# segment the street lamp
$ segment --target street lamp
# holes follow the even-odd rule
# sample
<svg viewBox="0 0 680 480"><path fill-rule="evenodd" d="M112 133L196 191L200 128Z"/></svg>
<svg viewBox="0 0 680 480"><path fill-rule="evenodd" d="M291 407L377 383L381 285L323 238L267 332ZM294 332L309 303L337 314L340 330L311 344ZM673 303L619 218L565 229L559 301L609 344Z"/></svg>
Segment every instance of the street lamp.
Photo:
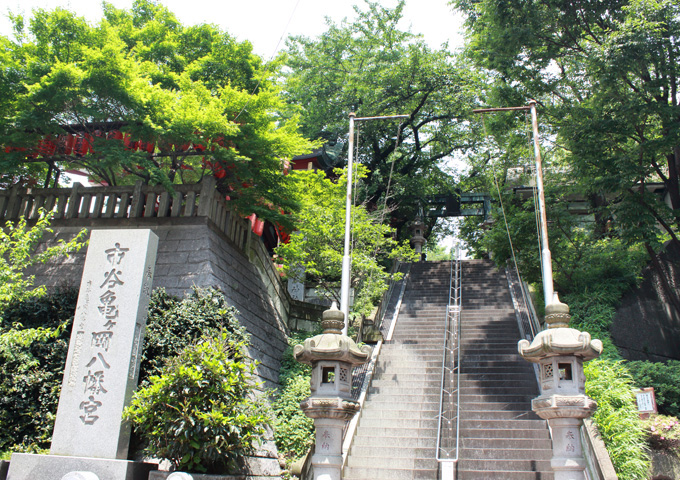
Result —
<svg viewBox="0 0 680 480"><path fill-rule="evenodd" d="M356 113L352 112L349 115L349 146L347 176L347 184L345 224L344 253L342 263L341 290L340 310L344 315L344 326L342 332L343 335L347 335L349 320L349 302L350 280L350 270L351 266L350 251L351 216L352 200L352 186L353 164L354 136L354 126L355 122L373 120L386 119L409 118L409 115L378 116L372 117L356 117Z"/></svg>

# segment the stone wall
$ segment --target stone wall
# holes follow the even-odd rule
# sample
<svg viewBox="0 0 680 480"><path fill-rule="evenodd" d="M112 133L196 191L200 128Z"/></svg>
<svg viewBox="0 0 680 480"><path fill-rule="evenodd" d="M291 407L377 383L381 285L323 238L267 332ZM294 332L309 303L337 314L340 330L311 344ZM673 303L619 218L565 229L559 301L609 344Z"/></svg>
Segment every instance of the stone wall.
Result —
<svg viewBox="0 0 680 480"><path fill-rule="evenodd" d="M671 359L680 360L680 314L668 299L657 273L652 267L648 265L643 272L643 280L639 288L633 290L624 295L620 306L617 310L611 329L612 339L626 359L633 360L665 361ZM669 246L669 249L660 255L660 262L665 271L672 290L680 297L680 249Z"/></svg>
<svg viewBox="0 0 680 480"><path fill-rule="evenodd" d="M287 325L290 302L288 295L260 239L249 231L241 249L218 229L213 222L206 217L184 218L151 218L53 221L54 233L44 239L47 243L70 239L83 228L98 229L150 228L160 239L153 287L165 287L169 294L181 296L195 286L217 286L224 292L230 303L240 311L239 320L251 335L251 356L259 361L258 374L268 388L277 387L281 355L286 347L289 330ZM79 287L85 256L85 249L67 259L60 259L33 268L29 273L35 275L36 284L54 288L61 286Z"/></svg>

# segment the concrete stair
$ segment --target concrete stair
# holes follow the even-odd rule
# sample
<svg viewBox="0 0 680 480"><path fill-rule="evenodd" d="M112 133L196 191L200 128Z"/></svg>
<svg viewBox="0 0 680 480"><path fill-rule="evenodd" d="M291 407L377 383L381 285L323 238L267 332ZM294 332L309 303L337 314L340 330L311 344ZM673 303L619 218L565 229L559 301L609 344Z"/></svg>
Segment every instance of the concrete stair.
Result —
<svg viewBox="0 0 680 480"><path fill-rule="evenodd" d="M343 474L344 480L392 479L396 480L425 479L437 479L438 465L435 456L444 333L443 328L448 300L450 264L446 262L426 262L413 264L392 340L383 345Z"/></svg>
<svg viewBox="0 0 680 480"><path fill-rule="evenodd" d="M481 480L496 479L519 480L553 480L553 474L550 465L552 455L551 442L546 424L531 411L530 400L538 395L538 387L532 366L517 354L517 342L520 336L505 276L494 268L490 261L463 261L462 279L461 346L461 403L460 448L457 469L457 480Z"/></svg>
<svg viewBox="0 0 680 480"><path fill-rule="evenodd" d="M460 389L461 409L459 458L456 475L458 480L494 479L519 480L553 480L550 466L551 444L546 424L531 411L530 402L538 393L533 367L518 356L516 345L519 335L506 279L487 261L463 261L463 307L461 317L461 372ZM450 262L424 262L413 264L392 340L383 345L343 473L345 480L394 479L437 479L439 474L436 452L439 403L445 316L449 293Z"/></svg>

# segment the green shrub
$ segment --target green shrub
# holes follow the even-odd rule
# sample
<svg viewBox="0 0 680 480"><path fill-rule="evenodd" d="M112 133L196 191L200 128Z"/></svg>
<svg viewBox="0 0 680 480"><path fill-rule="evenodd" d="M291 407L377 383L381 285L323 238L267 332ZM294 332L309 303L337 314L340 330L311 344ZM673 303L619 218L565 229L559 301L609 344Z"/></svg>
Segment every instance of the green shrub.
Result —
<svg viewBox="0 0 680 480"><path fill-rule="evenodd" d="M0 450L31 451L49 447L64 370L72 321L76 306L78 290L70 289L10 303L0 317L0 414ZM245 331L238 325L235 308L228 306L221 292L215 288L196 288L183 299L170 296L162 289L157 289L152 293L140 373L140 382L159 373L165 359L175 356L187 346L201 337L205 330L227 329L237 341L245 339Z"/></svg>
<svg viewBox="0 0 680 480"><path fill-rule="evenodd" d="M666 363L643 361L636 361L628 362L626 366L629 370L633 378L635 385L641 388L650 387L654 387L655 396L660 413L676 417L680 417L680 361L675 360L671 360Z"/></svg>
<svg viewBox="0 0 680 480"><path fill-rule="evenodd" d="M200 288L194 287L190 293L181 299L171 296L162 287L153 291L150 303L144 346L140 369L140 384L153 375L158 375L166 359L174 356L201 337L206 330L224 329L230 332L233 339L241 341L246 340L245 329L238 324L236 308L228 305L227 300L218 288Z"/></svg>
<svg viewBox="0 0 680 480"><path fill-rule="evenodd" d="M282 357L279 379L280 388L272 406L275 418L274 427L274 436L279 454L283 455L289 465L306 454L314 441L314 433L313 420L305 415L300 408L300 402L309 397L310 392L311 367L296 361L293 355L293 347L308 338L320 332L296 332L289 339L289 345Z"/></svg>
<svg viewBox="0 0 680 480"><path fill-rule="evenodd" d="M5 307L0 325L0 406L0 450L27 451L32 452L49 447L68 348L69 336L77 299L77 289L68 289L49 295L28 298L24 301L14 302Z"/></svg>
<svg viewBox="0 0 680 480"><path fill-rule="evenodd" d="M284 456L289 463L305 456L314 442L314 427L313 420L304 414L299 403L310 396L310 380L308 376L298 375L290 378L282 389L281 393L277 398L273 410L276 418L274 438L280 455Z"/></svg>
<svg viewBox="0 0 680 480"><path fill-rule="evenodd" d="M147 442L145 452L152 456L167 459L179 470L212 473L237 473L239 469L239 460L253 449L253 441L264 432L266 417L253 395L255 364L247 361L245 354L246 342L233 340L230 332L224 330L217 332L209 332L197 343L186 348L176 357L170 359L161 371L161 375L151 377L148 384L135 393L131 406L126 409L124 417L131 420L137 431Z"/></svg>
<svg viewBox="0 0 680 480"><path fill-rule="evenodd" d="M606 359L596 359L585 364L584 368L587 380L586 385L586 393L597 402L598 407L593 417L606 446L615 469L620 480L631 480L646 479L649 466L649 458L646 447L646 436L637 409L633 392L632 378L622 363Z"/></svg>

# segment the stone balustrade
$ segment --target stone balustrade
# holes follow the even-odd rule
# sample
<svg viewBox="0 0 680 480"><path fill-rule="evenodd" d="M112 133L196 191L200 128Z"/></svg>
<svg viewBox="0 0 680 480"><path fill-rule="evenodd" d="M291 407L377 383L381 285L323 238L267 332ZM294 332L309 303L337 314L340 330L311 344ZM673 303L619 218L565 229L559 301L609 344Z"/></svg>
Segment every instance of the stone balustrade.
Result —
<svg viewBox="0 0 680 480"><path fill-rule="evenodd" d="M139 181L135 185L123 186L101 186L85 187L78 183L69 188L52 188L44 189L15 187L10 190L0 191L0 222L16 221L22 217L31 220L38 219L40 208L53 212L53 220L90 219L118 219L208 217L217 227L219 231L223 233L241 249L245 246L248 236L249 222L235 213L225 198L215 190L215 178L205 177L200 184L182 185L173 185L173 192L169 192L162 186L148 186Z"/></svg>

